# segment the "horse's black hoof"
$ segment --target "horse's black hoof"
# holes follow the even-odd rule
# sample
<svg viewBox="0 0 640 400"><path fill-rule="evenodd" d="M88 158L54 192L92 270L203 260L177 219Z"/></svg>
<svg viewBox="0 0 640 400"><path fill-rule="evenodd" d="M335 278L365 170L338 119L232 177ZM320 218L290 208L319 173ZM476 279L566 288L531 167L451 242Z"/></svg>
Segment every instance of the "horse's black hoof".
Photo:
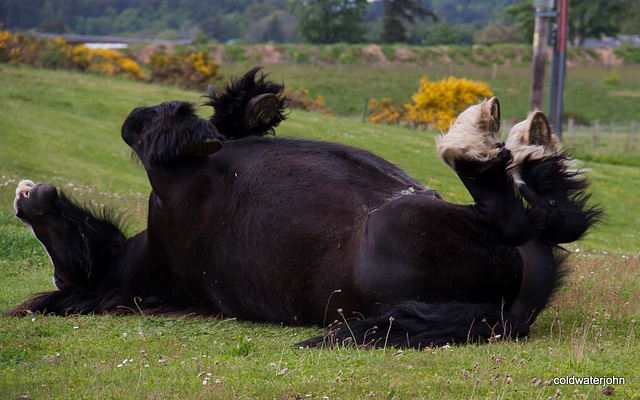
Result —
<svg viewBox="0 0 640 400"><path fill-rule="evenodd" d="M501 119L500 102L496 97L492 97L489 101L490 109L491 120L489 124L489 130L492 132L499 132L501 124Z"/></svg>
<svg viewBox="0 0 640 400"><path fill-rule="evenodd" d="M270 93L266 93L254 97L250 100L247 106L245 120L245 124L247 129L251 130L269 125L278 114L280 107L280 99L276 94Z"/></svg>
<svg viewBox="0 0 640 400"><path fill-rule="evenodd" d="M205 157L210 155L220 150L222 146L222 142L217 139L208 138L204 142L195 144L184 149L180 154L187 157Z"/></svg>
<svg viewBox="0 0 640 400"><path fill-rule="evenodd" d="M551 143L551 129L548 120L543 112L537 111L533 116L528 133L528 139L525 134L525 140L530 144L535 145L546 146Z"/></svg>

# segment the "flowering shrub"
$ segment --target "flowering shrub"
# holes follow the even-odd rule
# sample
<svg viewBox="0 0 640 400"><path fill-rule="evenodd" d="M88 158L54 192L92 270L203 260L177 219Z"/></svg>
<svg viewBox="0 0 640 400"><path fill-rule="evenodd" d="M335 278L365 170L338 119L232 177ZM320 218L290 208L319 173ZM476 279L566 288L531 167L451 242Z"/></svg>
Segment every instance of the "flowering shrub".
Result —
<svg viewBox="0 0 640 400"><path fill-rule="evenodd" d="M74 67L72 57L73 46L58 36L50 40L42 39L38 41L33 41L29 47L39 58L39 62L36 63L43 67L55 69L73 69ZM27 64L33 64L33 62L22 60Z"/></svg>
<svg viewBox="0 0 640 400"><path fill-rule="evenodd" d="M313 111L320 112L326 115L333 116L333 113L329 109L325 109L325 101L323 96L318 96L314 101L308 98L309 91L305 88L301 88L293 92L291 92L287 87L284 94L289 100L288 106L293 109L300 109L308 111Z"/></svg>
<svg viewBox="0 0 640 400"><path fill-rule="evenodd" d="M20 40L21 38L17 35L13 35L8 31L2 31L0 28L0 62L6 63L19 64L22 56L20 45Z"/></svg>
<svg viewBox="0 0 640 400"><path fill-rule="evenodd" d="M402 119L404 115L404 108L395 106L392 99L388 98L383 98L380 102L375 99L370 99L368 108L370 112L368 119L373 122L376 123L391 125L399 123Z"/></svg>
<svg viewBox="0 0 640 400"><path fill-rule="evenodd" d="M413 104L406 104L402 107L395 106L391 99L383 99L379 102L373 98L369 104L370 113L368 119L373 122L387 124L394 124L405 121L415 126L427 126L440 130L447 130L458 115L468 107L476 103L481 99L493 95L487 84L480 81L473 81L462 78L456 78L451 76L436 82L429 81L426 76L421 79L418 92L412 96Z"/></svg>
<svg viewBox="0 0 640 400"><path fill-rule="evenodd" d="M91 71L101 73L110 76L125 76L134 79L140 79L144 77L140 66L134 61L126 57L121 53L117 51L108 49L91 49L81 45L79 46L74 46L71 52L71 57L74 65L77 69Z"/></svg>
<svg viewBox="0 0 640 400"><path fill-rule="evenodd" d="M212 80L220 79L219 64L209 58L208 54L204 52L196 52L190 53L184 56L174 55L168 55L163 52L151 52L150 59L148 65L150 72L152 82L167 84L174 84L186 88L203 90Z"/></svg>
<svg viewBox="0 0 640 400"><path fill-rule="evenodd" d="M124 76L134 79L143 79L144 75L139 65L116 50L98 49L91 49L81 45L71 45L61 38L45 39L28 36L20 33L13 35L8 31L0 31L0 62L10 63L20 65L29 65L50 68L56 68L73 69L83 71L90 71L105 74L109 76Z"/></svg>
<svg viewBox="0 0 640 400"><path fill-rule="evenodd" d="M485 97L489 97L493 95L488 85L480 81L472 81L465 78L456 78L451 76L436 82L429 81L426 76L421 79L418 92L412 96L413 104L405 104L406 112L404 118L417 126L427 125L439 130L447 130L459 114L467 108Z"/></svg>

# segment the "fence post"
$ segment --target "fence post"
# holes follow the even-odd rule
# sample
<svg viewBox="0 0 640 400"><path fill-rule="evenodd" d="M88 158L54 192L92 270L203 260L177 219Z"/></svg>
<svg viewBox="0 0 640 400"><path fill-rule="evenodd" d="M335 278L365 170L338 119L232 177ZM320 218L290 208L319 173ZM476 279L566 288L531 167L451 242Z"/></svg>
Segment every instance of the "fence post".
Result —
<svg viewBox="0 0 640 400"><path fill-rule="evenodd" d="M597 143L599 131L599 120L595 119L593 123L593 149L594 151L598 149L597 148L598 143Z"/></svg>
<svg viewBox="0 0 640 400"><path fill-rule="evenodd" d="M574 118L570 117L569 117L567 121L567 134L568 138L572 138L573 134L574 124L575 122Z"/></svg>
<svg viewBox="0 0 640 400"><path fill-rule="evenodd" d="M362 117L362 122L366 122L366 119L368 115L369 109L368 111L369 105L369 101L371 100L367 97L365 97L363 108Z"/></svg>

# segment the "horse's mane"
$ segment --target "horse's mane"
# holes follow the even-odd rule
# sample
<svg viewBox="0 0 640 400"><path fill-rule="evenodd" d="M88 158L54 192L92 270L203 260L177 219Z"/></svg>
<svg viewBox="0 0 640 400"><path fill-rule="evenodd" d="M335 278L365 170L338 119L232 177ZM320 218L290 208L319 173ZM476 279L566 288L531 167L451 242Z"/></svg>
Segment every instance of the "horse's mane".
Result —
<svg viewBox="0 0 640 400"><path fill-rule="evenodd" d="M89 215L99 220L110 224L114 226L123 233L127 231L131 223L130 216L123 212L119 212L112 205L102 206L98 206L91 202L82 202L63 190L58 190L58 195L64 201L59 205L70 205L71 208L75 207L81 212Z"/></svg>

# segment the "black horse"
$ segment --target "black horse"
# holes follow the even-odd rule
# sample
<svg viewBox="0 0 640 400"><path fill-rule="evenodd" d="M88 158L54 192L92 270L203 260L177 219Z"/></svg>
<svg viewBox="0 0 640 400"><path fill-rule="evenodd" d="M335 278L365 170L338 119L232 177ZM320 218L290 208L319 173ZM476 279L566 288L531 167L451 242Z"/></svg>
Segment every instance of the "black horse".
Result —
<svg viewBox="0 0 640 400"><path fill-rule="evenodd" d="M535 113L513 129L505 145L498 140L500 109L495 97L468 109L438 142L438 155L456 172L475 200L471 205L452 204L392 164L369 152L341 144L271 137L270 133L286 116L282 85L267 81L256 68L221 91L210 91L208 104L216 110L210 121L197 117L191 103L175 102L134 109L122 126L122 137L142 161L151 184L147 230L127 239L116 224L77 205L49 185L22 181L14 204L19 218L31 227L48 252L55 267L56 291L40 294L13 309L13 315L36 312L60 314L145 312L221 315L246 320L325 326L337 320L343 322L327 336L303 342L310 345L351 340L359 344L420 347L525 335L557 285L562 272L563 252L557 244L575 241L597 220L600 210L587 204L586 182L568 168L570 159L559 152L557 142L543 113Z"/></svg>

